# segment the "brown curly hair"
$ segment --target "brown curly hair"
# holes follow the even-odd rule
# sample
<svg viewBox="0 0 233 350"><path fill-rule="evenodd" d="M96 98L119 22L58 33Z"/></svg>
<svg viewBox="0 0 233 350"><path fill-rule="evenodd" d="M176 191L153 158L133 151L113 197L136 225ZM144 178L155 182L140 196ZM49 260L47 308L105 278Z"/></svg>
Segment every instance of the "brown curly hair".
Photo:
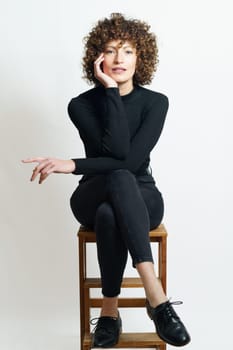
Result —
<svg viewBox="0 0 233 350"><path fill-rule="evenodd" d="M135 73L133 79L134 84L145 85L151 83L154 73L157 69L158 59L158 49L156 35L149 31L150 27L146 22L135 19L127 19L120 13L112 13L109 19L107 18L98 21L96 25L84 39L85 47L85 54L83 58L83 67L84 77L89 83L93 83L97 86L101 83L94 77L94 62L100 54L100 53L104 51L106 45L109 41L116 40L120 40L123 42L128 41L136 48L137 60Z"/></svg>

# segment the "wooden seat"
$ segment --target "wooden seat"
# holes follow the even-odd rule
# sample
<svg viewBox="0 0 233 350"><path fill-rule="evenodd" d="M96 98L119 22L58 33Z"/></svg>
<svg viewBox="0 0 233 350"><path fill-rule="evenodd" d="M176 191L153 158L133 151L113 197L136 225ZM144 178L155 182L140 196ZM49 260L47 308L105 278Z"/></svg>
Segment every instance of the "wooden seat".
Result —
<svg viewBox="0 0 233 350"><path fill-rule="evenodd" d="M79 266L80 311L80 328L81 350L89 350L91 347L92 339L92 335L90 331L90 308L99 308L102 304L102 298L91 297L90 292L90 288L101 288L101 278L89 278L87 275L87 243L96 243L96 237L95 232L81 225L78 232ZM120 336L119 341L115 348L151 348L163 350L166 350L166 343L162 341L156 333L140 333L122 333ZM162 224L156 229L149 231L150 240L153 244L155 241L158 248L158 276L160 279L164 290L166 293L166 274L167 240L167 232L163 224ZM134 297L132 298L119 297L119 308L129 307L130 308L145 307L145 298ZM122 283L121 288L142 288L143 286L140 278L130 277L124 277Z"/></svg>

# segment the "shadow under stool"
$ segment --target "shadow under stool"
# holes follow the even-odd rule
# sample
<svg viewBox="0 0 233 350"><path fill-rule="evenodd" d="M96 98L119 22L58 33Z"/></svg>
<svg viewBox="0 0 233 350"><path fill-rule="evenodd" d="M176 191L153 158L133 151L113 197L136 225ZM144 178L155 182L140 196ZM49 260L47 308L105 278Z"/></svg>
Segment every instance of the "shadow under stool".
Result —
<svg viewBox="0 0 233 350"><path fill-rule="evenodd" d="M91 349L92 339L92 334L90 328L90 312L91 308L100 308L102 304L102 298L91 297L90 289L95 288L101 288L101 278L89 278L87 275L87 243L96 243L96 237L95 232L81 225L77 235L78 239L79 261L79 278L80 300L80 328L81 350L87 350ZM163 350L166 350L166 343L160 339L158 335L155 332L151 333L140 332L130 333L123 333L120 336L118 344L113 347L116 348L151 348ZM162 223L160 226L154 229L149 232L150 242L156 243L157 251L158 276L166 294L167 248L167 231ZM127 298L123 297L119 297L119 308L144 308L146 299L139 297ZM122 283L121 288L142 288L143 286L140 278L130 277L124 277Z"/></svg>

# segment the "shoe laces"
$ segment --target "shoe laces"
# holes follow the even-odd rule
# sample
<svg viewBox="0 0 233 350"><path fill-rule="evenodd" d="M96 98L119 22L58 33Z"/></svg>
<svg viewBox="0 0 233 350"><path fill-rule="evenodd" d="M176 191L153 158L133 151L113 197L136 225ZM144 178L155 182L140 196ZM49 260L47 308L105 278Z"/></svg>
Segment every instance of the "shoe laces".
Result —
<svg viewBox="0 0 233 350"><path fill-rule="evenodd" d="M96 318L92 318L89 323L92 325L96 325L97 324L99 319L101 318L99 317L94 317Z"/></svg>
<svg viewBox="0 0 233 350"><path fill-rule="evenodd" d="M169 299L165 309L168 316L171 317L176 318L174 319L179 319L179 317L173 308L173 307L170 306L175 305L179 305L184 303L181 301L175 301L171 302L170 299Z"/></svg>
<svg viewBox="0 0 233 350"><path fill-rule="evenodd" d="M105 327L101 327L99 323L98 325L98 323L100 319L100 317L94 317L96 318L92 318L89 323L91 323L89 324L96 326L93 328L93 332L96 332L94 331L98 328L96 327L100 328L104 328L105 330Z"/></svg>
<svg viewBox="0 0 233 350"><path fill-rule="evenodd" d="M109 320L109 318L113 320L117 320L117 318L108 316L102 316L100 317L96 317L91 319L89 323L96 326L93 328L93 332L94 332L98 329L99 330L101 330L105 332L112 333L114 330L109 327L110 326L109 323L107 328L105 321ZM100 321L102 322L99 322Z"/></svg>

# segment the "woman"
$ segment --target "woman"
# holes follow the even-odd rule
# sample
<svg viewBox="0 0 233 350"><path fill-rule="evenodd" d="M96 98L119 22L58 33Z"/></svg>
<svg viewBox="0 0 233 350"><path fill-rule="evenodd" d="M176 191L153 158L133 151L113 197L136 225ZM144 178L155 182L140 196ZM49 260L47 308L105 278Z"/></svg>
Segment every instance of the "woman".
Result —
<svg viewBox="0 0 233 350"><path fill-rule="evenodd" d="M149 25L144 22L133 19L126 19L121 14L115 13L108 19L100 20L86 38L86 50L83 62L85 78L96 86L72 99L68 106L69 116L78 130L85 147L86 158L66 160L39 157L24 160L25 163L36 162L38 164L33 171L31 182L39 175L40 184L52 173L63 173L84 174L71 198L71 207L74 215L80 223L95 230L97 241L97 250L102 282L103 304L94 335L93 346L98 347L110 347L117 344L122 324L117 304L128 251L131 256L133 265L137 270L142 280L147 300L146 306L148 314L153 321L160 337L168 343L177 346L186 345L190 340L190 336L173 308L156 276L154 266L148 232L160 225L164 212L164 205L162 196L149 169L150 153L159 139L168 109L168 99L164 94L143 88L142 85L150 83L158 62L158 53L156 36L149 31Z"/></svg>

